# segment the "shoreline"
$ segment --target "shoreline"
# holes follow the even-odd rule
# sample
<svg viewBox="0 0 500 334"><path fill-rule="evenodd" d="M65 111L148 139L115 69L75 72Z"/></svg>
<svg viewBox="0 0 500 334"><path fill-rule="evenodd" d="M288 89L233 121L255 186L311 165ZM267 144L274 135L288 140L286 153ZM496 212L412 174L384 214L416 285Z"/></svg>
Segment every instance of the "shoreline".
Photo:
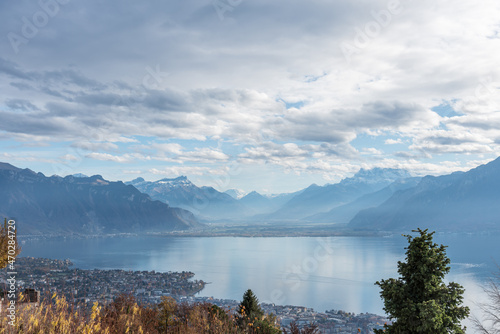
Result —
<svg viewBox="0 0 500 334"><path fill-rule="evenodd" d="M277 231L255 230L246 231L242 228L238 230L220 229L222 230L195 230L156 232L132 233L83 234L64 234L32 235L18 235L18 239L21 245L26 242L37 240L64 239L79 239L116 238L145 237L161 237L168 238L172 237L189 238L225 238L229 237L240 238L298 238L339 237L366 237L389 238L393 236L399 236L408 233L412 231L367 231L345 230L330 231L324 230L308 230L304 229L300 230ZM500 233L500 231L488 231L487 233L483 231L436 231L436 234L452 235L454 234L479 235Z"/></svg>

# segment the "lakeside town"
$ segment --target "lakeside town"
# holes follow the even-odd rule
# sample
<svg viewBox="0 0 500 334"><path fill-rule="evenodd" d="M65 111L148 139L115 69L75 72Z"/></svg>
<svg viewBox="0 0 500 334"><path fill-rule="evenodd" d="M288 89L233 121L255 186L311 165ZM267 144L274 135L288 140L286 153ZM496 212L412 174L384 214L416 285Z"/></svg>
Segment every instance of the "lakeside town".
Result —
<svg viewBox="0 0 500 334"><path fill-rule="evenodd" d="M159 303L163 296L171 296L179 302L195 303L200 302L206 302L217 305L234 313L238 309L239 301L194 296L204 288L207 283L201 280L193 280L194 272L170 272L111 270L94 269L90 270L74 268L70 260L61 260L27 257L19 257L16 261L16 278L17 291L29 290L36 291L41 296L49 296L55 293L63 295L69 300L82 303L91 304L96 301L103 304L107 304L120 294L132 294L140 303L151 304ZM293 321L300 327L312 323L316 324L321 333L373 333L372 328L380 328L389 320L382 316L371 314L355 314L337 310L318 312L311 308L299 306L267 304L262 302L261 306L265 313L276 315L282 326L287 329ZM3 269L3 276L0 280L0 287L5 292L7 283L6 275L7 271Z"/></svg>
<svg viewBox="0 0 500 334"><path fill-rule="evenodd" d="M140 302L151 303L158 302L162 295L184 296L193 295L203 289L206 283L201 280L191 280L195 274L191 272L168 272L164 273L153 271L110 270L94 269L90 270L75 268L69 268L74 265L68 260L61 260L27 257L18 257L15 266L17 274L16 283L19 291L26 289L33 289L40 292L41 296L57 293L63 295L70 301L92 303L96 301L100 303L109 303L118 295L123 293L134 295ZM0 283L7 284L6 279L0 279Z"/></svg>

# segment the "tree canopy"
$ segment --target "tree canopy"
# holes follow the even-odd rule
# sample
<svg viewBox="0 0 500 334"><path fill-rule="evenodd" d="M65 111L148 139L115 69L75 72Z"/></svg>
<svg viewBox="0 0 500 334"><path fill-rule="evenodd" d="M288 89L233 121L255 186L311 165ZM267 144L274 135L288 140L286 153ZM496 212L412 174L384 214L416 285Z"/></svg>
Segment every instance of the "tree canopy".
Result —
<svg viewBox="0 0 500 334"><path fill-rule="evenodd" d="M259 301L250 288L244 294L241 302L239 306L239 326L245 333L266 334L277 334L282 333L279 326L277 323L276 318L273 314L267 315L265 314L259 305Z"/></svg>
<svg viewBox="0 0 500 334"><path fill-rule="evenodd" d="M433 243L433 236L434 232L430 233L426 230L417 229L418 236L405 235L410 245L406 248L406 258L404 262L398 261L398 272L401 276L397 279L392 278L374 283L381 288L381 296L384 301L384 309L393 321L392 325L385 325L385 331L376 329L376 333L426 333L430 334L465 333L465 327L461 327L460 322L468 316L469 308L462 305L464 288L456 283L452 282L446 285L443 280L445 276L450 270L450 260L446 255L446 246Z"/></svg>
<svg viewBox="0 0 500 334"><path fill-rule="evenodd" d="M259 305L259 302L257 298L254 294L250 288L243 294L243 299L240 304L239 309L239 313L243 316L252 319L256 317L260 319L264 314L262 310Z"/></svg>

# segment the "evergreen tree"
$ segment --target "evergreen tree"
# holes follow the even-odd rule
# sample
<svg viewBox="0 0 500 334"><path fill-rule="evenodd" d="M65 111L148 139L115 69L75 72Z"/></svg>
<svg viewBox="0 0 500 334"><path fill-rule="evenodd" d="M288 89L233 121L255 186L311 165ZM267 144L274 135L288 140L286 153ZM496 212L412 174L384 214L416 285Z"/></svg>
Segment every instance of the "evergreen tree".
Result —
<svg viewBox="0 0 500 334"><path fill-rule="evenodd" d="M385 325L385 330L376 330L375 333L428 334L465 333L465 328L461 328L460 321L468 316L469 308L462 305L464 288L456 283L452 282L447 285L442 281L450 269L449 265L450 260L446 255L445 246L433 243L432 238L434 232L429 233L425 230L418 229L419 237L406 236L410 245L406 249L406 262L398 261L398 271L400 278L396 279L392 278L374 283L381 287L381 296L384 301L384 309L393 321L392 325Z"/></svg>
<svg viewBox="0 0 500 334"><path fill-rule="evenodd" d="M259 320L265 314L260 307L259 302L257 298L254 294L250 288L243 294L243 299L239 307L239 314L243 317L250 318L248 319L253 319L257 317Z"/></svg>
<svg viewBox="0 0 500 334"><path fill-rule="evenodd" d="M249 288L243 295L243 299L239 306L239 315L238 324L243 333L260 334L277 334L281 333L275 317L274 315L265 315L262 309L261 309L257 298Z"/></svg>

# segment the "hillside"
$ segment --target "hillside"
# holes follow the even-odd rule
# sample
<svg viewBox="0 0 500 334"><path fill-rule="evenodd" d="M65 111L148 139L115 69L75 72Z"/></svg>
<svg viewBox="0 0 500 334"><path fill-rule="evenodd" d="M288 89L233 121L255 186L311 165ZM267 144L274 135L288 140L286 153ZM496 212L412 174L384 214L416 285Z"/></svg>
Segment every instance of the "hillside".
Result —
<svg viewBox="0 0 500 334"><path fill-rule="evenodd" d="M378 207L362 211L355 216L348 225L352 228L361 229L390 230L406 230L417 226L442 231L469 231L495 229L500 229L500 181L500 158L489 163L482 165L467 172L458 172L438 177L426 176L416 186L406 190L399 191Z"/></svg>
<svg viewBox="0 0 500 334"><path fill-rule="evenodd" d="M142 192L151 196L151 198L167 203L171 206L183 208L192 212L198 217L206 219L216 219L239 218L251 213L249 209L228 194L222 193L211 187L204 186L200 188L194 184L185 176L174 178L167 178L152 182L146 181L142 178L138 178L128 182L125 184L132 185Z"/></svg>
<svg viewBox="0 0 500 334"><path fill-rule="evenodd" d="M388 186L378 191L364 195L349 203L334 208L327 212L316 214L305 218L304 220L317 223L327 223L346 224L350 222L351 220L359 211L374 207L376 207L384 202L396 192L402 190L413 187L420 181L420 178L413 177L405 179L398 180L392 183Z"/></svg>
<svg viewBox="0 0 500 334"><path fill-rule="evenodd" d="M104 180L101 176L83 177L67 176L63 178L58 176L47 177L41 173L36 173L28 169L20 169L8 164L0 163L0 215L16 219L19 234L40 234L109 233L183 230L200 225L191 213L185 210L170 207L162 202L153 200L133 187L120 182L112 182Z"/></svg>
<svg viewBox="0 0 500 334"><path fill-rule="evenodd" d="M397 169L389 169L375 168L370 170L362 169L351 178L347 178L338 183L321 186L314 184L305 189L297 195L292 198L277 211L267 217L271 219L301 219L319 213L328 211L334 208L348 203L366 194L380 190L395 181L410 177L408 171Z"/></svg>

